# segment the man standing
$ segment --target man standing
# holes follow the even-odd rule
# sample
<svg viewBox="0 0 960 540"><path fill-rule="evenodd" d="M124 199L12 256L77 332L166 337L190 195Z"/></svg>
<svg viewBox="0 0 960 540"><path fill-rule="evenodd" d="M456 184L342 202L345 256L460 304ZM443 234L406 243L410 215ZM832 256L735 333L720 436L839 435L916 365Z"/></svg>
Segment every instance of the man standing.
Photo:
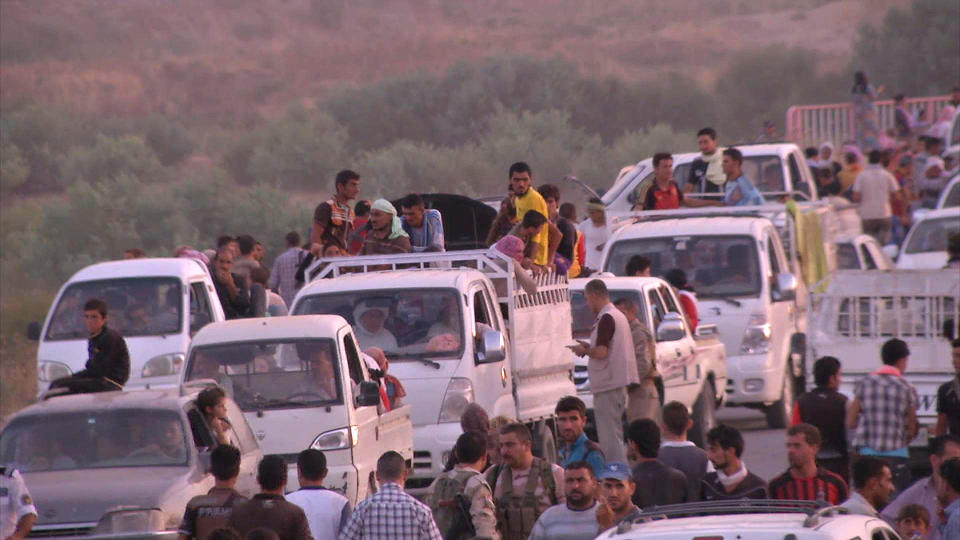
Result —
<svg viewBox="0 0 960 540"><path fill-rule="evenodd" d="M816 388L801 395L794 404L792 424L806 423L815 426L823 439L817 455L817 462L824 468L840 476L846 482L849 476L849 464L845 420L848 398L838 391L841 377L841 364L835 357L821 357L814 363L813 372Z"/></svg>
<svg viewBox="0 0 960 540"><path fill-rule="evenodd" d="M360 178L358 174L350 170L342 170L335 176L335 193L332 198L319 204L315 209L310 242L322 245L334 243L343 249L347 249L347 239L352 227L354 217L353 212L348 203L358 195Z"/></svg>
<svg viewBox="0 0 960 540"><path fill-rule="evenodd" d="M890 468L885 461L879 458L870 456L865 456L860 458L853 464L852 471L854 490L849 499L839 506L847 509L852 514L861 514L875 517L879 516L877 509L884 507L895 489Z"/></svg>
<svg viewBox="0 0 960 540"><path fill-rule="evenodd" d="M418 194L412 193L402 199L401 204L402 217L401 222L404 231L408 234L413 252L445 252L444 235L441 212L435 209L425 209L424 201Z"/></svg>
<svg viewBox="0 0 960 540"><path fill-rule="evenodd" d="M897 94L894 98L894 103L895 107L894 114L894 128L897 139L903 142L909 142L912 136L913 120L912 116L906 108L905 103L905 98L904 94Z"/></svg>
<svg viewBox="0 0 960 540"><path fill-rule="evenodd" d="M261 264L254 258L254 251L257 243L251 235L247 234L242 234L237 237L237 242L239 247L240 255L234 258L231 272L242 277L244 280L246 287L250 287L251 283L250 274L253 269L261 267Z"/></svg>
<svg viewBox="0 0 960 540"><path fill-rule="evenodd" d="M656 423L649 419L641 419L630 423L628 430L628 441L632 451L636 457L637 464L633 470L634 483L641 487L633 493L632 501L641 508L689 502L687 478L681 471L665 465L657 459L660 447L660 430Z"/></svg>
<svg viewBox="0 0 960 540"><path fill-rule="evenodd" d="M649 418L659 421L660 415L660 397L655 383L656 373L656 345L652 334L646 324L636 316L636 306L628 296L615 301L615 306L624 315L628 322L634 347L634 355L639 383L628 386L627 423L642 418Z"/></svg>
<svg viewBox="0 0 960 540"><path fill-rule="evenodd" d="M873 373L858 380L854 388L854 400L847 413L847 427L856 430L853 444L862 456L877 456L885 458L890 464L897 490L904 490L910 484L909 455L908 445L917 432L916 410L918 399L916 389L902 377L908 363L910 352L905 341L894 338L883 344L881 351L883 366Z"/></svg>
<svg viewBox="0 0 960 540"><path fill-rule="evenodd" d="M717 133L713 128L707 127L700 130L697 134L697 141L701 154L692 163L688 176L687 183L684 187L684 191L688 193L694 192L705 193L720 193L726 180L722 167L722 153L717 146Z"/></svg>
<svg viewBox="0 0 960 540"><path fill-rule="evenodd" d="M604 466L604 455L599 445L588 438L584 431L584 427L586 423L586 407L582 400L575 396L565 396L558 401L555 410L558 437L562 445L558 450L559 464L564 467L573 462L580 461L586 461L591 467L594 472L594 476L598 477Z"/></svg>
<svg viewBox="0 0 960 540"><path fill-rule="evenodd" d="M312 539L308 521L302 509L298 506L285 500L283 495L287 479L287 466L282 457L278 455L266 455L258 465L257 481L261 489L252 499L235 505L228 521L228 526L244 536L252 530L262 527L274 531L280 540L297 540Z"/></svg>
<svg viewBox="0 0 960 540"><path fill-rule="evenodd" d="M377 461L376 478L380 485L380 490L359 503L340 536L340 540L356 540L364 538L388 538L398 540L438 540L442 538L435 523L429 507L404 492L403 488L407 475L405 461L402 455L394 451L387 451Z"/></svg>
<svg viewBox="0 0 960 540"><path fill-rule="evenodd" d="M396 208L387 199L377 199L371 206L369 223L370 227L359 255L394 254L411 252L411 245L409 235L404 231L400 220L397 216Z"/></svg>
<svg viewBox="0 0 960 540"><path fill-rule="evenodd" d="M537 520L528 540L590 540L596 537L599 531L595 515L597 506L596 498L597 482L590 465L582 461L575 461L565 467L565 485L566 499L564 503L554 505L543 512Z"/></svg>
<svg viewBox="0 0 960 540"><path fill-rule="evenodd" d="M944 462L940 467L940 479L938 490L938 498L943 509L944 523L939 526L939 530L942 540L960 540L960 458L954 458Z"/></svg>
<svg viewBox="0 0 960 540"><path fill-rule="evenodd" d="M881 150L872 150L868 157L869 165L856 176L852 189L852 197L854 202L859 204L859 212L864 232L874 237L882 245L886 245L889 239L892 213L891 200L899 202L899 194L900 188L895 178L881 164L882 154Z"/></svg>
<svg viewBox="0 0 960 540"><path fill-rule="evenodd" d="M8 466L0 466L0 491L3 495L0 499L0 537L4 540L22 540L27 538L37 518L37 511L30 494L18 470Z"/></svg>
<svg viewBox="0 0 960 540"><path fill-rule="evenodd" d="M677 209L681 206L690 207L717 206L718 202L698 199L692 199L684 196L684 192L680 190L673 178L673 159L671 154L664 152L660 152L653 155L654 184L647 190L642 210L666 210Z"/></svg>
<svg viewBox="0 0 960 540"><path fill-rule="evenodd" d="M211 277L226 319L233 319L247 317L250 307L249 291L245 279L231 271L234 257L232 250L227 247L220 247L217 252L210 269Z"/></svg>
<svg viewBox="0 0 960 540"><path fill-rule="evenodd" d="M369 220L369 215L371 204L370 200L358 200L354 207L354 212L355 216L351 226L352 231L348 236L349 244L346 251L351 255L357 255L362 248L365 237L368 231L366 226Z"/></svg>
<svg viewBox="0 0 960 540"><path fill-rule="evenodd" d="M187 504L178 533L179 540L207 539L211 532L226 525L235 506L248 500L234 489L239 475L241 456L237 448L228 444L219 444L211 453L211 471L215 480L214 487L209 490L207 494L193 497Z"/></svg>
<svg viewBox="0 0 960 540"><path fill-rule="evenodd" d="M622 417L625 412L627 403L627 387L639 382L634 354L634 347L629 324L625 316L611 303L606 285L602 280L594 279L585 284L584 293L586 303L597 316L591 332L590 343L581 342L569 348L579 356L588 356L588 374L594 398L594 407L599 443L607 460L626 462L626 454L623 439Z"/></svg>
<svg viewBox="0 0 960 540"><path fill-rule="evenodd" d="M564 469L532 455L530 431L524 424L512 423L501 427L499 434L499 445L502 463L487 470L486 479L492 490L496 509L498 530L504 540L526 540L531 532L538 517L549 507L565 501L564 488Z"/></svg>
<svg viewBox="0 0 960 540"><path fill-rule="evenodd" d="M739 206L764 205L766 201L750 180L743 175L742 170L743 155L737 148L729 148L723 151L722 168L727 179L724 185L724 195L723 204L727 206Z"/></svg>
<svg viewBox="0 0 960 540"><path fill-rule="evenodd" d="M322 451L312 448L301 451L297 460L298 481L301 489L286 495L286 500L298 506L304 511L313 537L317 539L337 538L349 519L351 512L349 501L342 495L323 486L323 482L327 474L326 458Z"/></svg>
<svg viewBox="0 0 960 540"><path fill-rule="evenodd" d="M680 470L686 476L688 485L688 501L695 501L700 499L700 484L706 474L715 471L706 452L687 439L688 430L694 426L689 411L685 405L677 401L672 401L663 406L662 435L662 440L658 458L664 465Z"/></svg>
<svg viewBox="0 0 960 540"><path fill-rule="evenodd" d="M591 198L586 205L588 218L577 226L577 230L583 235L585 248L585 266L594 271L599 271L602 261L602 252L609 235L609 228L606 222L605 213L605 207L601 199Z"/></svg>
<svg viewBox="0 0 960 540"><path fill-rule="evenodd" d="M487 442L485 433L465 432L458 437L454 451L458 459L457 463L452 470L442 473L429 487L424 500L430 507L439 531L444 538L461 539L472 537L499 540L500 536L496 529L495 507L491 490L482 473L487 464Z"/></svg>
<svg viewBox="0 0 960 540"><path fill-rule="evenodd" d="M129 378L130 366L129 354L124 338L116 331L107 327L108 308L106 303L99 299L90 299L83 305L83 317L89 335L87 348L88 358L84 369L70 376L53 381L50 386L50 390L59 389L66 389L65 393L87 393L120 390Z"/></svg>
<svg viewBox="0 0 960 540"><path fill-rule="evenodd" d="M938 388L936 405L937 419L935 434L940 435L949 433L960 437L960 338L952 340L952 361L955 373L953 380L944 383Z"/></svg>
<svg viewBox="0 0 960 540"><path fill-rule="evenodd" d="M882 518L892 521L897 518L901 509L911 504L918 504L926 508L930 516L930 529L925 540L941 540L938 528L940 523L937 496L937 487L940 480L940 467L947 460L960 457L960 437L952 435L940 435L931 440L929 447L929 460L932 472L931 476L919 480L902 492L882 510Z"/></svg>
<svg viewBox="0 0 960 540"><path fill-rule="evenodd" d="M744 447L744 441L740 432L732 427L721 424L711 429L707 435L707 454L716 470L705 475L701 485L701 500L764 499L768 498L766 482L756 475L748 471L741 458Z"/></svg>
<svg viewBox="0 0 960 540"><path fill-rule="evenodd" d="M559 214L560 196L560 191L557 186L550 184L545 184L538 189L543 197L547 206L548 213L547 217L551 224L559 230L561 238L555 252L565 258L568 263L572 264L575 260L575 252L577 240L577 232L576 225L572 222Z"/></svg>
<svg viewBox="0 0 960 540"><path fill-rule="evenodd" d="M515 196L516 216L520 221L528 211L533 210L538 212L546 218L549 214L546 203L541 195L531 186L532 180L532 170L529 165L523 162L516 162L509 167L508 174L511 190ZM546 267L552 264L556 246L551 250L549 246L549 228L545 227L530 239L534 246L531 257L533 264L540 267Z"/></svg>
<svg viewBox="0 0 960 540"><path fill-rule="evenodd" d="M288 307L291 307L297 291L296 282L296 274L299 266L306 254L300 247L300 236L296 231L291 231L285 236L286 250L275 259L268 283L269 288L278 293Z"/></svg>
<svg viewBox="0 0 960 540"><path fill-rule="evenodd" d="M604 531L622 522L640 516L641 510L631 501L636 488L629 465L618 462L612 462L606 464L599 478L599 493L596 517L600 532Z"/></svg>
<svg viewBox="0 0 960 540"><path fill-rule="evenodd" d="M771 498L785 500L814 500L825 501L833 505L840 504L848 498L847 483L838 475L816 465L816 456L821 444L820 434L816 426L802 423L790 427L787 431L787 456L790 467L787 471L770 482L769 489Z"/></svg>

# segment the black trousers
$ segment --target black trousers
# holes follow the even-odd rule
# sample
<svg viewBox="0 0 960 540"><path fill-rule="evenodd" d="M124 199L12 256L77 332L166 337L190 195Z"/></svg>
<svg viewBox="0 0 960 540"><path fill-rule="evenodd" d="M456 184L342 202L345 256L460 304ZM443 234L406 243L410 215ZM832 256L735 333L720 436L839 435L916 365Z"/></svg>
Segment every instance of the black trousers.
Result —
<svg viewBox="0 0 960 540"><path fill-rule="evenodd" d="M88 375L86 370L81 370L73 375L55 380L50 385L50 390L67 390L62 392L57 392L58 395L104 392L109 391L121 390L122 386L104 377L95 377Z"/></svg>

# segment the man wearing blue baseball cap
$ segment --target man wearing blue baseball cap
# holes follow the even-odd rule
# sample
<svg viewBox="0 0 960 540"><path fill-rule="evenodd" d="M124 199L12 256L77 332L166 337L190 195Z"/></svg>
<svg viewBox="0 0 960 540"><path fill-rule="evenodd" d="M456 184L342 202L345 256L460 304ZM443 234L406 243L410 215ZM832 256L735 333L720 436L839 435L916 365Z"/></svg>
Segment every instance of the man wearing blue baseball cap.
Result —
<svg viewBox="0 0 960 540"><path fill-rule="evenodd" d="M603 531L640 515L641 511L631 500L636 487L630 466L626 463L620 462L608 462L604 467L598 478L599 482L599 494L596 515L599 530Z"/></svg>

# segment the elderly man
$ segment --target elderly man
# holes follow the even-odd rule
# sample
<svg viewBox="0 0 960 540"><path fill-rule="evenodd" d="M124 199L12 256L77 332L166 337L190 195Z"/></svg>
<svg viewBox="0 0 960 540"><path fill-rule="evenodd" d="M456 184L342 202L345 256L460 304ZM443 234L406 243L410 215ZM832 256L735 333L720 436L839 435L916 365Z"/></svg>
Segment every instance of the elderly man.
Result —
<svg viewBox="0 0 960 540"><path fill-rule="evenodd" d="M360 302L354 311L354 331L359 342L363 348L376 347L386 352L396 351L398 347L396 338L389 330L384 327L384 323L389 315L387 307L376 305L370 302Z"/></svg>
<svg viewBox="0 0 960 540"><path fill-rule="evenodd" d="M396 208L387 199L377 199L371 206L369 222L370 230L365 239L360 255L409 253L412 249L409 236L403 229L401 221L398 217Z"/></svg>

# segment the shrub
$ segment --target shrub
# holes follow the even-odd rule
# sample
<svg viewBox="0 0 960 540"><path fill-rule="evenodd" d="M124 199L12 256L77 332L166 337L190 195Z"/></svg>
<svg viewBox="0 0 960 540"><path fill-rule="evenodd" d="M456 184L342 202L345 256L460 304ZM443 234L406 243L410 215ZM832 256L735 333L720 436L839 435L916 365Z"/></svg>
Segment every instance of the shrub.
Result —
<svg viewBox="0 0 960 540"><path fill-rule="evenodd" d="M26 180L29 175L30 170L19 149L16 145L4 142L0 142L0 194L7 195L11 191L22 185Z"/></svg>
<svg viewBox="0 0 960 540"><path fill-rule="evenodd" d="M345 150L347 131L326 113L292 108L284 118L268 125L258 133L249 160L248 173L253 179L276 187L293 188L307 188L316 187L318 182L325 186L330 184L337 171L342 169L346 158Z"/></svg>
<svg viewBox="0 0 960 540"><path fill-rule="evenodd" d="M157 179L162 165L154 152L141 137L129 135L114 137L98 134L93 145L74 148L61 160L61 185L66 187L80 181L94 183L128 173L139 179L150 181Z"/></svg>

